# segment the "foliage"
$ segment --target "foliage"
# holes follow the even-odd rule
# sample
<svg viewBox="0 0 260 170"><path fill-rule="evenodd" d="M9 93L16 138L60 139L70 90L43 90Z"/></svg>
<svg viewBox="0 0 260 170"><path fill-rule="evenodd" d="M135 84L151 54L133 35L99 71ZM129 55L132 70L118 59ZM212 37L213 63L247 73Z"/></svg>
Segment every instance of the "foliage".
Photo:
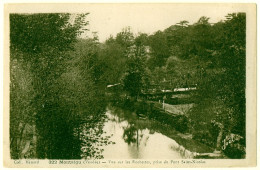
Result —
<svg viewBox="0 0 260 170"><path fill-rule="evenodd" d="M146 64L150 70L150 81L157 85L162 89L172 89L176 87L188 87L196 85L197 90L193 95L196 105L190 112L189 117L190 121L190 125L195 136L200 134L195 133L202 133L207 143L215 147L217 142L217 138L222 128L224 131L223 138L231 133L234 133L242 136L241 144L245 143L245 50L245 42L246 18L244 13L239 13L235 14L228 14L225 21L221 21L214 24L209 24L209 18L204 16L200 18L197 22L191 25L186 21L182 21L168 28L161 32L160 31L148 37L148 44L151 48L152 53ZM205 130L210 126L215 126L210 130Z"/></svg>
<svg viewBox="0 0 260 170"><path fill-rule="evenodd" d="M20 149L22 144L18 139L21 139L23 135L23 131L26 124L32 124L35 120L34 113L35 115L35 109L32 105L32 102L36 94L31 84L33 83L33 77L30 71L30 65L22 60L16 60L11 56L10 69L10 82L11 80L10 89L10 136L11 136L10 140L10 144L11 158L15 159L19 158L21 153ZM10 55L20 55L19 53L13 53Z"/></svg>
<svg viewBox="0 0 260 170"><path fill-rule="evenodd" d="M165 63L166 57L167 59L170 55L169 48L167 42L166 35L165 33L161 31L158 31L154 34L149 36L148 41L149 45L151 48L151 58L149 58L149 63L150 69L154 69L156 67L160 67L164 65Z"/></svg>
<svg viewBox="0 0 260 170"><path fill-rule="evenodd" d="M87 22L83 20L87 14L82 14L77 16L74 24L70 23L70 14L32 14L34 15L27 14L23 15L17 14L10 14L10 27L11 31L10 34L11 48L13 47L29 53L38 53L49 50L49 49L54 50L63 51L68 49L70 44L76 41L77 36L82 32L81 28L87 25Z"/></svg>
<svg viewBox="0 0 260 170"><path fill-rule="evenodd" d="M245 100L246 66L246 15L243 13L239 13L237 14L229 14L227 17L227 21L225 22L224 29L223 39L225 40L218 55L221 64L225 69L225 76L222 76L226 87L225 92L222 88L222 99L227 105L231 110L230 116L233 120L231 125L231 131L244 137L245 139Z"/></svg>
<svg viewBox="0 0 260 170"><path fill-rule="evenodd" d="M132 44L133 46L134 41L134 37L132 32L131 31L130 27L125 27L127 28L123 28L123 30L116 35L115 41L122 46L126 48L131 46Z"/></svg>
<svg viewBox="0 0 260 170"><path fill-rule="evenodd" d="M11 64L11 94L10 133L11 141L25 140L19 137L19 133L23 133L19 126L29 124L33 126L36 125L36 133L32 134L37 137L37 142L36 155L31 155L32 158L48 158L59 159L80 158L80 147L81 139L75 137L74 132L75 128L79 126L81 122L80 120L93 115L94 113L103 115L104 111L104 104L101 90L97 91L95 87L100 85L103 72L99 69L102 63L97 59L98 51L96 39L91 40L84 42L78 40L77 36L81 34L84 28L88 23L85 19L87 14L72 15L68 14L10 14ZM11 142L11 158L21 158L21 150L17 150L19 143ZM98 107L93 108L92 106L100 101L102 99L102 104ZM94 97L99 94L99 99ZM98 115L96 120L101 119Z"/></svg>
<svg viewBox="0 0 260 170"><path fill-rule="evenodd" d="M123 79L123 83L124 89L128 92L130 96L134 97L138 97L141 92L141 90L145 88L149 82L148 83L148 78L146 74L145 69L144 63L146 58L145 59L145 55L146 55L144 50L141 49L144 47L140 46L133 46L129 48L127 52L128 59L126 65L127 63L127 69Z"/></svg>
<svg viewBox="0 0 260 170"><path fill-rule="evenodd" d="M115 84L119 82L120 82L121 79L126 68L125 64L127 59L124 54L126 49L121 45L116 42L112 37L111 39L107 40L103 47L101 49L100 53L100 57L104 63L103 68L105 68L104 77L106 79L106 83L109 84Z"/></svg>
<svg viewBox="0 0 260 170"><path fill-rule="evenodd" d="M161 117L155 113L150 113L149 108L144 106L138 111L149 112L151 117L157 117L160 121L168 123L174 121L180 126L178 130L184 132L190 131L196 139L213 147L218 147L220 141L234 134L240 137L240 141L226 147L224 152L232 158L232 150L236 153L233 157L238 158L243 158L245 142L245 103L246 25L246 17L245 13L228 14L226 20L213 24L209 23L209 17L202 16L196 23L192 24L185 20L179 22L162 31L158 31L150 35L143 33L134 36L129 27L125 28L114 37L110 37L105 43L99 43L97 35L92 38L79 39L79 35L85 31L88 24L86 20L87 14L61 14L10 14L10 21L10 113L10 147L12 158L22 158L18 142L22 137L26 124L35 125L38 137L37 142L37 158L57 158L61 159L85 157L90 158L102 158L102 151L96 149L95 145L108 143L108 138L101 137L104 120L104 114L106 105L105 98L105 89L107 85L122 83L124 92L133 97L127 100L129 106L135 101L141 93L154 89L153 85L157 86L158 90L173 90L177 87L196 87L196 91L191 94L196 104L186 117L169 118ZM131 136L133 131L130 127L125 133ZM84 147L83 152L75 148ZM74 148L71 152L65 152L70 148ZM131 143L131 138L125 140ZM134 109L138 106L130 106ZM79 134L82 130L85 134Z"/></svg>
<svg viewBox="0 0 260 170"><path fill-rule="evenodd" d="M229 135L231 132L242 136L243 140L245 140L245 56L245 14L240 13L238 14L232 14L228 15L229 18L223 24L223 32L220 36L222 40L222 45L216 44L216 57L218 61L214 67L214 69L208 69L199 83L199 88L197 92L197 106L192 110L190 115L194 125L196 125L195 129L202 128L202 124L204 123L203 127L208 126L213 121L217 129L219 130L223 129L225 135Z"/></svg>

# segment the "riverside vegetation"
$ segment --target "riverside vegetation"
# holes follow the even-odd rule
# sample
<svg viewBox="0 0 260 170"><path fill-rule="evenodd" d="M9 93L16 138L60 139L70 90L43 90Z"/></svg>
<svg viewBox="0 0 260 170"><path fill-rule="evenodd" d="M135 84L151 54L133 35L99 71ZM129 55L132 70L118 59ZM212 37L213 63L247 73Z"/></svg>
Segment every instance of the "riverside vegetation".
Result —
<svg viewBox="0 0 260 170"><path fill-rule="evenodd" d="M221 151L229 158L245 158L246 141L245 111L246 35L246 15L242 13L227 14L226 20L211 24L208 17L203 16L195 23L191 24L184 20L162 31L158 31L150 35L143 33L134 35L129 27L125 28L114 37L112 36L103 43L99 42L98 35L93 32L93 38L79 36L87 30L88 22L88 14L81 14L75 15L54 13L56 14L10 14L10 150L12 159L28 158L69 159L91 158L102 159L102 150L94 144L106 145L109 141L110 136L102 137L104 122L106 118L105 112L108 102L121 107L135 111L140 114L147 113L148 119L155 119L164 124L175 124L172 128L184 133L192 134L192 138L206 145L214 150ZM196 90L190 94L194 104L184 116L172 118L162 116L157 112L162 112L151 105L158 105L142 98L143 94L152 90L171 90L182 87L190 87L196 85ZM120 83L121 87L113 92L112 99L106 95L107 86ZM84 149L80 149L84 145Z"/></svg>

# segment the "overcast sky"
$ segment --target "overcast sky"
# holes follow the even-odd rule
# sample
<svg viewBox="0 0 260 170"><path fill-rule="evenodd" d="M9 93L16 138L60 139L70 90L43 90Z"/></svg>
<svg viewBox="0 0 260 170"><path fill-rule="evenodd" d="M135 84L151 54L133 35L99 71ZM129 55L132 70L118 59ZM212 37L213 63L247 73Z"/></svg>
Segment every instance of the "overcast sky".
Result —
<svg viewBox="0 0 260 170"><path fill-rule="evenodd" d="M98 32L98 34L100 41L104 41L111 35L115 36L119 32L125 27L130 26L135 34L142 32L146 33L151 34L159 30L164 30L170 26L175 24L182 20L187 20L192 24L198 21L201 16L206 16L210 18L209 23L215 23L221 20L224 20L226 15L233 12L244 12L247 10L240 5L224 4L203 4L205 5L199 4L129 4L92 4L84 7L85 11L90 13L87 18L89 21L89 26L90 32Z"/></svg>

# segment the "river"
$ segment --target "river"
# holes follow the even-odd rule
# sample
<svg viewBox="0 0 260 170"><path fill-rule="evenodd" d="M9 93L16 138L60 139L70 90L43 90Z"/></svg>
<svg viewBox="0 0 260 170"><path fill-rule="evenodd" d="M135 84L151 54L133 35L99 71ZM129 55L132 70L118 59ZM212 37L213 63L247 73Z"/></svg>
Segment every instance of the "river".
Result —
<svg viewBox="0 0 260 170"><path fill-rule="evenodd" d="M131 123L123 119L118 117L117 113L113 112L114 111L108 109L106 113L108 117L108 121L104 124L104 131L109 135L113 136L109 139L115 142L115 144L105 146L103 154L105 159L155 159L178 159L183 157L179 152L172 149L171 147L176 147L179 145L175 141L166 136L152 130L148 128L139 128L140 124L146 124L148 120L143 120L136 117L136 123ZM117 110L118 112L121 110Z"/></svg>
<svg viewBox="0 0 260 170"><path fill-rule="evenodd" d="M37 158L42 159L46 158L51 159L177 159L196 158L197 153L208 153L213 152L213 149L195 140L193 140L191 135L181 133L173 128L176 126L182 126L179 124L171 125L163 123L155 119L140 115L145 115L147 114L143 111L137 114L136 110L138 107L136 104L133 111L127 107L122 108L111 104L103 103L104 104L94 105L90 112L80 119L73 122L68 120L69 112L50 112L50 116L55 117L52 119L48 119L48 129L42 127L40 121L37 128L40 135L37 138Z"/></svg>
<svg viewBox="0 0 260 170"><path fill-rule="evenodd" d="M104 145L96 143L92 148L96 147L97 153L103 156L95 158L114 159L178 159L193 158L197 153L184 147L185 145L189 146L194 145L193 150L199 147L188 135L181 134L177 131L173 129L166 125L164 125L155 120L151 120L143 118L139 118L135 113L115 107L108 106L106 110L106 118L103 125L102 132L100 138L107 138L107 143L105 140ZM175 142L177 141L182 142L182 143ZM173 139L176 137L176 140Z"/></svg>

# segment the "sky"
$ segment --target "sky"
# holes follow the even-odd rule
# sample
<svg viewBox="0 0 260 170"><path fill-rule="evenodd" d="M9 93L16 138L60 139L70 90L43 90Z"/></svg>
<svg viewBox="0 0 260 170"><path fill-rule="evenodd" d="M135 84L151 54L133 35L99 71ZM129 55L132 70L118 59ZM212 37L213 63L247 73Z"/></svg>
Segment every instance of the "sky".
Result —
<svg viewBox="0 0 260 170"><path fill-rule="evenodd" d="M225 17L228 13L239 12L246 12L247 9L237 4L194 4L92 4L85 7L83 11L91 13L87 17L89 24L87 27L90 31L86 34L91 37L91 32L97 32L100 41L103 42L111 35L115 36L119 32L125 27L130 26L134 34L136 34L139 32L151 34L159 30L163 30L183 20L187 20L191 24L192 24L198 21L200 17L205 16L210 18L209 23L215 23L225 19ZM86 35L82 35L83 37Z"/></svg>

